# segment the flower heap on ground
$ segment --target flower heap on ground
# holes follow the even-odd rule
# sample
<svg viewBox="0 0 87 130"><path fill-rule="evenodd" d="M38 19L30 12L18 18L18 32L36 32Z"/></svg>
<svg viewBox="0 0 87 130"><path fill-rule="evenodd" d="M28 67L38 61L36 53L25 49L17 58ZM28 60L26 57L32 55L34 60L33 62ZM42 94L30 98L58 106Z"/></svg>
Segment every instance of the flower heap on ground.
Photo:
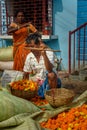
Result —
<svg viewBox="0 0 87 130"><path fill-rule="evenodd" d="M87 105L85 104L84 104L80 107L78 107L70 109L69 111L63 112L57 115L57 116L50 119L46 122L42 122L41 125L42 127L51 129L52 130L87 130Z"/></svg>

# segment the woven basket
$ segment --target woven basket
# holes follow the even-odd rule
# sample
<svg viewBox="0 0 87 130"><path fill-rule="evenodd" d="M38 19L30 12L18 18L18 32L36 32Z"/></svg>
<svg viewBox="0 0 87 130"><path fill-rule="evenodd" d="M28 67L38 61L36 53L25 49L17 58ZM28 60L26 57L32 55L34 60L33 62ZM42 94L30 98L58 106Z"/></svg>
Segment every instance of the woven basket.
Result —
<svg viewBox="0 0 87 130"><path fill-rule="evenodd" d="M71 103L74 98L75 95L73 91L71 90L70 90L63 88L54 88L56 89L51 89L46 91L45 94L45 98L49 103L50 105L54 107L58 107L63 105Z"/></svg>
<svg viewBox="0 0 87 130"><path fill-rule="evenodd" d="M20 90L12 89L10 86L11 92L12 94L18 97L29 100L37 95L37 90L33 91L29 90L25 91L24 90Z"/></svg>

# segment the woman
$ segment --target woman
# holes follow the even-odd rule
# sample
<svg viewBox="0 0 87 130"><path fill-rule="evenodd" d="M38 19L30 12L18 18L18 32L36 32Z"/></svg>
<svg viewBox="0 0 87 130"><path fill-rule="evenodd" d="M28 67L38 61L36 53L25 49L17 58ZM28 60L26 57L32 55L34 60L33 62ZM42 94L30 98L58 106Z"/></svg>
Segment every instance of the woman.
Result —
<svg viewBox="0 0 87 130"><path fill-rule="evenodd" d="M57 87L61 87L61 82L59 78L57 76L56 69L54 67L54 55L52 51L46 51L43 49L47 49L46 45L42 42L40 34L36 33L29 35L26 40L26 43L30 50L30 53L27 55L24 66L24 78L28 78L36 81L39 83L40 87L38 91L38 95L42 97L43 99L44 97L44 91L51 88Z"/></svg>
<svg viewBox="0 0 87 130"><path fill-rule="evenodd" d="M17 60L15 57L15 53L17 55L16 53L19 47L21 46L22 49L22 46L21 45L25 46L25 40L30 33L38 32L37 31L37 30L32 24L28 22L29 23L26 23L25 14L24 12L19 10L19 12L18 10L15 14L15 21L12 23L10 25L8 29L8 34L12 34L13 36L13 51L14 65L13 69L17 70L19 68L16 68L16 63L14 63L18 61ZM29 52L28 51L28 50L24 52L26 58L26 56Z"/></svg>
<svg viewBox="0 0 87 130"><path fill-rule="evenodd" d="M38 31L37 30L32 24L28 23L26 23L25 14L24 12L19 10L19 11L16 12L14 17L15 19L16 20L12 23L11 23L9 28L8 29L8 34L12 34L13 36L13 45L14 47L13 56L15 56L16 51L19 46L25 42L25 40L29 34L30 33Z"/></svg>

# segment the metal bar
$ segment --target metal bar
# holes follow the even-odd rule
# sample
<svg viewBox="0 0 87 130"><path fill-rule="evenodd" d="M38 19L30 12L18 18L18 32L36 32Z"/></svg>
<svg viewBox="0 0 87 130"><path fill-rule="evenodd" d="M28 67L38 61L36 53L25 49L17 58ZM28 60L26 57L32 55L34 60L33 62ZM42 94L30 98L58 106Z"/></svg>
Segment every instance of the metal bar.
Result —
<svg viewBox="0 0 87 130"><path fill-rule="evenodd" d="M36 16L37 12L36 8L37 4L36 6L36 0L34 0L34 27L37 19Z"/></svg>
<svg viewBox="0 0 87 130"><path fill-rule="evenodd" d="M72 52L71 43L72 35L76 33L77 31L78 35L77 33L78 42L77 40L78 50L77 51L78 55L77 53L78 57L78 70L80 70L80 66L81 62L80 64L81 60L80 62L81 54L81 45L80 47L81 38L80 40L81 34L80 33L81 29L84 29L84 34L83 38L84 36L83 43L83 65L85 65L86 55L86 47L85 49L86 45L86 30L87 22L82 25L78 27L72 31L69 32L69 73L71 73L71 67L72 69L71 64L71 50ZM74 55L73 64L73 68L75 71L75 67L74 69L76 63L75 58L75 52L76 54L75 49L76 49L75 46L75 36L74 39L74 45L72 46L74 46L73 50L74 48L73 54L74 52L73 57Z"/></svg>
<svg viewBox="0 0 87 130"><path fill-rule="evenodd" d="M84 40L83 45L84 43L83 48L83 67L85 64L85 49L86 39L85 41L86 36L85 38L86 32L86 27L84 27Z"/></svg>
<svg viewBox="0 0 87 130"><path fill-rule="evenodd" d="M6 12L6 23L8 29L8 13L7 4L6 0L5 0L5 4Z"/></svg>
<svg viewBox="0 0 87 130"><path fill-rule="evenodd" d="M74 41L73 54L73 71L75 71L75 32L74 34Z"/></svg>
<svg viewBox="0 0 87 130"><path fill-rule="evenodd" d="M68 52L69 53L68 56L69 56L68 59L69 59L68 63L69 73L71 73L71 32L69 30L69 39Z"/></svg>
<svg viewBox="0 0 87 130"><path fill-rule="evenodd" d="M71 34L72 34L78 31L82 28L86 26L87 24L87 22L85 23L72 31L71 30Z"/></svg>
<svg viewBox="0 0 87 130"><path fill-rule="evenodd" d="M42 30L44 30L44 26L46 21L46 0L42 0Z"/></svg>
<svg viewBox="0 0 87 130"><path fill-rule="evenodd" d="M80 31L79 29L78 40L78 69L80 69Z"/></svg>

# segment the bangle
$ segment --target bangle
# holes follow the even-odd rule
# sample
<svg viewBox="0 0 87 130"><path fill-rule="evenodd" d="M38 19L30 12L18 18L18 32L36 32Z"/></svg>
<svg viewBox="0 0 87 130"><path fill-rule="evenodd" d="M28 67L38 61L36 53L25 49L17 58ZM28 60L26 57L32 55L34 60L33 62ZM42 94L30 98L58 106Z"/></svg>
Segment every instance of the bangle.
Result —
<svg viewBox="0 0 87 130"><path fill-rule="evenodd" d="M18 30L20 29L20 26L17 26Z"/></svg>

